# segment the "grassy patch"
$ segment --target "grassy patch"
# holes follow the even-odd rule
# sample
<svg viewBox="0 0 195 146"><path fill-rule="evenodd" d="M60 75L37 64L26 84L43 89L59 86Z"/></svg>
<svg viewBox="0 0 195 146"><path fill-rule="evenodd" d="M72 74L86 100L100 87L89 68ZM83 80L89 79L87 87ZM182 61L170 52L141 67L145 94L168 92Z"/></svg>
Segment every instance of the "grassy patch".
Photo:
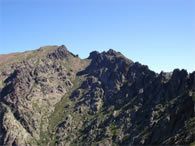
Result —
<svg viewBox="0 0 195 146"><path fill-rule="evenodd" d="M34 102L33 104L32 102L32 104L36 111L38 111L40 114L41 110L41 109L38 104Z"/></svg>
<svg viewBox="0 0 195 146"><path fill-rule="evenodd" d="M178 97L174 98L168 102L170 103L168 104L174 104L175 102L178 98Z"/></svg>
<svg viewBox="0 0 195 146"><path fill-rule="evenodd" d="M41 128L40 138L41 138L39 143L40 145L44 145L50 143L50 145L55 145L56 139L56 135L54 134L56 129L56 126L62 122L68 115L69 114L73 113L73 105L75 104L73 100L72 102L69 98L73 91L80 85L79 80L80 79L75 79L74 83L73 81L74 87L70 89L69 89L67 93L62 97L61 101L56 104L55 107L55 111L48 117L49 123L48 131L43 131L43 128ZM77 115L73 115L73 121L77 120L79 122ZM44 119L42 119L41 124L42 126L46 121ZM65 107L68 103L70 106L69 108L65 108Z"/></svg>
<svg viewBox="0 0 195 146"><path fill-rule="evenodd" d="M120 110L121 111L125 110L126 108L134 102L137 97L138 96L136 96L132 98L128 103L123 106Z"/></svg>
<svg viewBox="0 0 195 146"><path fill-rule="evenodd" d="M193 92L192 95L192 99L195 103L195 92Z"/></svg>
<svg viewBox="0 0 195 146"><path fill-rule="evenodd" d="M41 120L40 131L40 141L38 141L38 145L41 145L39 146L43 145L47 145L49 141L49 137L50 137L48 132L43 131L43 125L46 124L46 120L43 116Z"/></svg>
<svg viewBox="0 0 195 146"><path fill-rule="evenodd" d="M102 139L96 142L92 142L94 143L91 145L96 146L98 145L96 144L103 144L109 139L105 138L103 139ZM111 145L114 146L114 144Z"/></svg>
<svg viewBox="0 0 195 146"><path fill-rule="evenodd" d="M65 110L68 110L65 112L64 113L65 109L64 107L66 107L64 106L71 102L68 97L71 95L70 90L63 98L62 96L62 100L58 103L55 105L55 111L50 115L49 120L50 126L49 124L50 128L50 129L54 129L56 125L58 125L63 119L63 118L67 116L67 113L69 113L71 109L70 108Z"/></svg>
<svg viewBox="0 0 195 146"><path fill-rule="evenodd" d="M5 84L3 80L1 83L1 87L4 88L5 86Z"/></svg>
<svg viewBox="0 0 195 146"><path fill-rule="evenodd" d="M109 127L112 134L113 135L118 135L118 129L117 125L111 124L113 125L109 125L111 126Z"/></svg>
<svg viewBox="0 0 195 146"><path fill-rule="evenodd" d="M145 136L149 134L148 131L149 127L147 125L140 133L139 135L141 135Z"/></svg>
<svg viewBox="0 0 195 146"><path fill-rule="evenodd" d="M190 146L195 146L195 141L191 143Z"/></svg>

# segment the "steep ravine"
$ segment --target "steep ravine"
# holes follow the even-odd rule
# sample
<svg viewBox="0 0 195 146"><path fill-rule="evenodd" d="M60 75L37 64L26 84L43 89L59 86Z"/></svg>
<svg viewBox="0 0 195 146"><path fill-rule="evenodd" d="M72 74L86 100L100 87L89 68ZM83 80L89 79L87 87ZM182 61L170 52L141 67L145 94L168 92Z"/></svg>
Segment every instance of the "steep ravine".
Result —
<svg viewBox="0 0 195 146"><path fill-rule="evenodd" d="M54 145L62 146L67 145L97 145L101 146L116 145L185 145L194 144L195 118L194 119L195 87L195 72L190 74L186 72L188 71L175 69L172 73L163 73L158 74L152 71L146 66L128 59L120 53L110 49L109 51L100 53L95 51L90 54L89 58L85 59L80 59L78 55L75 55L68 51L66 46L46 46L34 51L12 54L6 56L0 57L0 145L15 145L19 146L24 145ZM6 58L6 62L2 59Z"/></svg>

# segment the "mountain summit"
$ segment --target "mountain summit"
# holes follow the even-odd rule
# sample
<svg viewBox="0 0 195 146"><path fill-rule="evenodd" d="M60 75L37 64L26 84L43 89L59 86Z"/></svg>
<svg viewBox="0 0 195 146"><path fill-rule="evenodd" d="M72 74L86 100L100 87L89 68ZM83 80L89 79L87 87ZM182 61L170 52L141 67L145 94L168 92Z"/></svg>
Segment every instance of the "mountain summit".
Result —
<svg viewBox="0 0 195 146"><path fill-rule="evenodd" d="M113 145L185 145L194 144L195 119L194 115L195 91L195 72L188 74L186 70L175 69L171 74L162 72L158 74L152 71L146 66L128 59L119 52L110 49L109 51L100 53L96 51L90 53L88 59L81 59L69 51L63 44L62 46L46 46L34 51L29 51L22 53L17 53L4 55L0 55L0 145L5 146L9 146L13 145L18 146L34 146L39 145L43 146L86 145L110 146Z"/></svg>

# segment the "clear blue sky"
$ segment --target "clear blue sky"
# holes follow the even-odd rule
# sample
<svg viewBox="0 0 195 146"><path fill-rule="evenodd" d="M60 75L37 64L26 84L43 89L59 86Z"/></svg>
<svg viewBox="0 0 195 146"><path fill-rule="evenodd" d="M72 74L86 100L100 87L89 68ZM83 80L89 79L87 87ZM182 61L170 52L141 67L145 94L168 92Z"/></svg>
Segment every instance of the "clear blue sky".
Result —
<svg viewBox="0 0 195 146"><path fill-rule="evenodd" d="M90 52L94 50L103 51L111 48L121 52L126 56L134 61L138 61L149 66L149 68L158 72L162 70L167 71L171 71L175 68L185 68L190 72L195 70L195 0L0 0L0 54L14 52L19 52L27 50L37 49L41 46L50 45L58 45L65 44L71 52L78 54L83 58L86 58Z"/></svg>

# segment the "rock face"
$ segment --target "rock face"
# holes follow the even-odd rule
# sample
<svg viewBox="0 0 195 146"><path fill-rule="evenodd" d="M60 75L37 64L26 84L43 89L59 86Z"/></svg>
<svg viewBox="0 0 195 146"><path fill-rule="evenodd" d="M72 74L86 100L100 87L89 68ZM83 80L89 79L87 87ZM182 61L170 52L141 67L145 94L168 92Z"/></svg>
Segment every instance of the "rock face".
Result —
<svg viewBox="0 0 195 146"><path fill-rule="evenodd" d="M0 145L13 145L20 146L53 145L57 146L72 145L97 145L101 146L116 145L185 145L194 144L195 119L194 115L195 91L195 72L189 74L184 70L175 69L172 73L166 73L162 72L158 74L152 71L146 66L128 59L120 53L110 49L109 51L100 53L96 51L92 52L87 59L82 59L68 51L63 44L62 46L50 46L42 47L38 50L4 56L0 56L0 74ZM6 62L1 60L6 58Z"/></svg>

